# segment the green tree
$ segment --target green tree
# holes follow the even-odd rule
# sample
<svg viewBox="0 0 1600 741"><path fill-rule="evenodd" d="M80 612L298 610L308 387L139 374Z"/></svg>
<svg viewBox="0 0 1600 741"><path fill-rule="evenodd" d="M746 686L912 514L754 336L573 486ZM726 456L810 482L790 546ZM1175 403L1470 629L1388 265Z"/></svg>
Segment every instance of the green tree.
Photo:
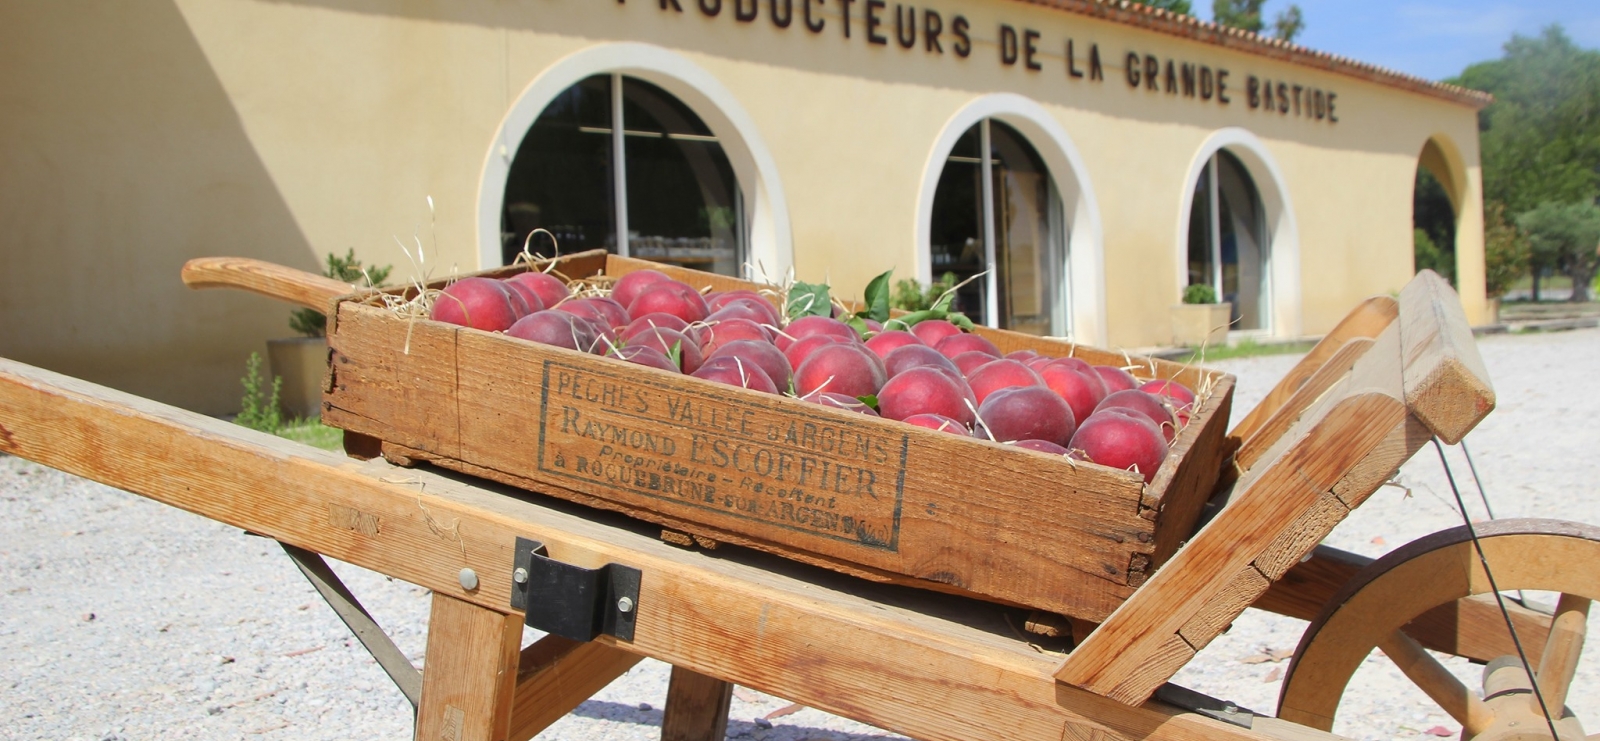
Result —
<svg viewBox="0 0 1600 741"><path fill-rule="evenodd" d="M1589 285L1600 270L1600 207L1588 200L1574 203L1542 203L1535 209L1517 217L1517 226L1527 233L1533 262L1555 268L1572 277L1572 301L1589 301Z"/></svg>
<svg viewBox="0 0 1600 741"><path fill-rule="evenodd" d="M1530 250L1526 236L1506 220L1504 204L1490 201L1484 208L1485 232L1485 285L1487 298L1497 298L1504 295L1527 270Z"/></svg>
<svg viewBox="0 0 1600 741"><path fill-rule="evenodd" d="M1192 15L1192 8L1190 0L1143 0L1143 4L1154 8L1163 9L1177 14L1188 15Z"/></svg>
<svg viewBox="0 0 1600 741"><path fill-rule="evenodd" d="M1290 5L1287 9L1279 13L1274 19L1274 37L1291 43L1299 33L1304 30L1304 23L1303 14L1298 5Z"/></svg>
<svg viewBox="0 0 1600 741"><path fill-rule="evenodd" d="M1414 271L1420 271L1426 269L1432 270L1454 285L1454 260L1452 254L1440 249L1434 242L1426 230L1420 228L1414 228Z"/></svg>
<svg viewBox="0 0 1600 741"><path fill-rule="evenodd" d="M1262 32L1265 27L1262 10L1266 0L1213 0L1213 21L1219 24L1256 33ZM1275 36L1289 42L1304 29L1303 13L1297 5L1290 5L1287 9L1279 13L1273 24Z"/></svg>
<svg viewBox="0 0 1600 741"><path fill-rule="evenodd" d="M1485 200L1503 203L1509 213L1523 214L1546 202L1565 203L1593 200L1600 192L1600 102L1600 52L1578 48L1558 25L1551 25L1535 37L1512 36L1501 59L1474 64L1450 82L1493 94L1496 100L1479 113L1480 144Z"/></svg>
<svg viewBox="0 0 1600 741"><path fill-rule="evenodd" d="M1264 29L1261 12L1265 0L1213 0L1213 21L1221 25L1258 33Z"/></svg>

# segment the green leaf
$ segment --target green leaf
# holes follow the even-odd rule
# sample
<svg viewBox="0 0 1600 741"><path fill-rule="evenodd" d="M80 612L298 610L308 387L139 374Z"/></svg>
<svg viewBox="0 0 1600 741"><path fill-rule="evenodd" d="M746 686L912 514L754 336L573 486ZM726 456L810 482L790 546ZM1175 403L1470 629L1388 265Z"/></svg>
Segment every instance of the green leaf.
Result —
<svg viewBox="0 0 1600 741"><path fill-rule="evenodd" d="M930 306L930 311L944 312L948 312L956 295L955 291L946 291Z"/></svg>
<svg viewBox="0 0 1600 741"><path fill-rule="evenodd" d="M842 321L855 330L864 341L872 330L860 314L845 316Z"/></svg>
<svg viewBox="0 0 1600 741"><path fill-rule="evenodd" d="M673 343L667 354L672 363L682 369L682 340Z"/></svg>
<svg viewBox="0 0 1600 741"><path fill-rule="evenodd" d="M865 290L865 310L857 314L881 323L889 320L892 269L882 273L871 280Z"/></svg>
<svg viewBox="0 0 1600 741"><path fill-rule="evenodd" d="M788 319L792 320L807 316L832 316L832 310L828 285L824 283L815 284L796 282L789 291L785 314Z"/></svg>
<svg viewBox="0 0 1600 741"><path fill-rule="evenodd" d="M975 324L963 314L951 312L947 314L944 319L954 324L965 331L973 331L975 328Z"/></svg>
<svg viewBox="0 0 1600 741"><path fill-rule="evenodd" d="M871 408L875 411L879 410L878 396L869 394L857 397L859 401Z"/></svg>

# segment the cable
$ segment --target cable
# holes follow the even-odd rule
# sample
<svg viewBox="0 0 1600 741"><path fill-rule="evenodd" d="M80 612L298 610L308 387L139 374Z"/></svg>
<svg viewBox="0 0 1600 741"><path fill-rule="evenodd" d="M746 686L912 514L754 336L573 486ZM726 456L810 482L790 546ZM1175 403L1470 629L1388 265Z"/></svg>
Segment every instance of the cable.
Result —
<svg viewBox="0 0 1600 741"><path fill-rule="evenodd" d="M1491 507L1481 478L1479 475L1474 462L1467 447L1465 438L1458 444L1465 456L1477 487L1480 494L1480 498L1491 521L1497 519Z"/></svg>
<svg viewBox="0 0 1600 741"><path fill-rule="evenodd" d="M1442 443L1435 436L1432 441L1437 451L1480 563L1483 568L1522 665L1530 680L1530 684L1545 719L1553 740L1559 741L1559 737L1536 677L1517 634L1503 596L1500 592L1474 527L1466 510L1451 469L1445 456Z"/></svg>

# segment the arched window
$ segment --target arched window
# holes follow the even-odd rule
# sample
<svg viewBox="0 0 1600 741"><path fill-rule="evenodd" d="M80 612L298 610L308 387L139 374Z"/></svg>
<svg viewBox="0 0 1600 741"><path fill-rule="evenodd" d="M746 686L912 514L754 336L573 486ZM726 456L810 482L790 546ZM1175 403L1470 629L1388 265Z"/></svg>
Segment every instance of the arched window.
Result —
<svg viewBox="0 0 1600 741"><path fill-rule="evenodd" d="M619 254L736 276L745 258L747 238L741 192L732 168L717 138L691 109L655 84L617 74L589 76L562 92L544 109L522 140L507 177L502 216L502 261L513 261L534 229L543 228L556 236L557 246L540 234L529 245L529 251L547 256L600 248Z"/></svg>
<svg viewBox="0 0 1600 741"><path fill-rule="evenodd" d="M930 261L934 278L953 272L959 282L988 271L984 277L966 284L958 293L957 308L978 323L1038 335L1063 335L1070 327L1066 296L1066 232L1059 195L1039 154L1017 130L994 119L983 119L960 136L946 161L935 192L930 228Z"/></svg>
<svg viewBox="0 0 1600 741"><path fill-rule="evenodd" d="M1219 149L1210 157L1193 186L1188 235L1188 284L1212 285L1220 301L1232 303L1230 330L1269 330L1270 303L1269 262L1270 247L1264 209L1255 184L1239 159L1224 149Z"/></svg>

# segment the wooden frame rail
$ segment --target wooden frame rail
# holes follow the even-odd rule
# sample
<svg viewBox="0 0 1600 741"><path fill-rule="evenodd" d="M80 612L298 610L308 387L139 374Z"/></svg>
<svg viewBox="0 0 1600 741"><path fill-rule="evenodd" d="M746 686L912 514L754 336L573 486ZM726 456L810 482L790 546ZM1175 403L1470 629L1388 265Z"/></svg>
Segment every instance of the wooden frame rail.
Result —
<svg viewBox="0 0 1600 741"><path fill-rule="evenodd" d="M370 461L361 462L0 358L0 450L427 587L438 595L430 634L418 728L460 739L526 738L644 656L929 741L1046 739L1203 739L1334 738L1262 717L1251 730L1151 701L1131 707L1050 679L1056 659L1009 635L995 606L929 593L903 593L760 554L705 556L660 543L653 531L597 522L574 513L575 508L523 492ZM643 571L634 642L602 638L586 644L538 643L519 654L508 639L518 614L508 609L515 537L539 538L556 559L590 568L615 561ZM477 571L479 587L465 591L457 580L463 566Z"/></svg>

